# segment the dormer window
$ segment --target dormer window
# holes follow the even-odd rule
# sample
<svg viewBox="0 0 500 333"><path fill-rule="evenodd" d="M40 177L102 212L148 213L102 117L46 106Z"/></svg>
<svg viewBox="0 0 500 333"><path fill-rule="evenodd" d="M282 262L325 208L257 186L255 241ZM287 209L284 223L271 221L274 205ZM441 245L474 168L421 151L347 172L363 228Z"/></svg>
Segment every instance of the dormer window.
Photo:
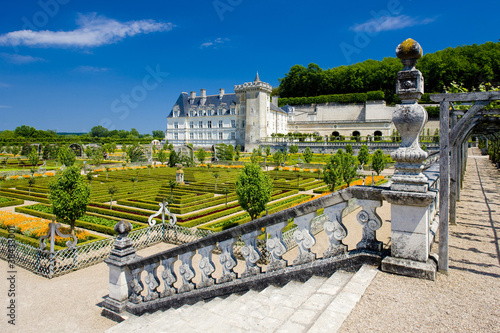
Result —
<svg viewBox="0 0 500 333"><path fill-rule="evenodd" d="M230 112L231 115L235 115L236 113L236 108L235 107L231 107Z"/></svg>
<svg viewBox="0 0 500 333"><path fill-rule="evenodd" d="M189 116L192 117L194 116L194 111L189 111Z"/></svg>

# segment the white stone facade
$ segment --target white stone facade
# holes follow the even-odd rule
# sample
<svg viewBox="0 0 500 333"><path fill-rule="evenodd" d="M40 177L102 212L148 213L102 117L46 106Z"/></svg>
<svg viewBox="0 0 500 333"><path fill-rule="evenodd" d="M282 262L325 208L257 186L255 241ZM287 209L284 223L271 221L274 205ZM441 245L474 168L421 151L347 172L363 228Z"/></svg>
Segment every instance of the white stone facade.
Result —
<svg viewBox="0 0 500 333"><path fill-rule="evenodd" d="M254 81L234 86L234 94L225 94L224 89L220 89L219 95L206 95L206 91L202 88L200 97L194 92L181 94L167 118L166 140L176 146L192 143L196 147L208 147L212 145L222 143L235 146L239 145L246 150L250 151L258 146L260 140L274 133L281 133L286 134L288 130L287 122L289 117L286 112L270 102L270 96L272 88L270 84L260 81L258 74Z"/></svg>

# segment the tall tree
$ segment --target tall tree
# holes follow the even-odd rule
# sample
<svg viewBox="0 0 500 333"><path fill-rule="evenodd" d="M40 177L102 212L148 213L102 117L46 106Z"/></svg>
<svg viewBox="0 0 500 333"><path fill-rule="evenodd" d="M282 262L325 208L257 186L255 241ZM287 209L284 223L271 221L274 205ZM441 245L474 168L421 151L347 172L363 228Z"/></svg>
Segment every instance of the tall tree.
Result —
<svg viewBox="0 0 500 333"><path fill-rule="evenodd" d="M197 152L196 153L196 157L199 161L202 165L203 164L206 158L206 153L204 149L203 148L199 148Z"/></svg>
<svg viewBox="0 0 500 333"><path fill-rule="evenodd" d="M76 160L76 156L73 150L67 147L64 146L59 148L58 154L58 158L61 164L65 165L67 167L73 166Z"/></svg>
<svg viewBox="0 0 500 333"><path fill-rule="evenodd" d="M90 201L90 190L88 185L83 180L79 168L73 166L65 169L62 174L59 175L56 180L49 185L49 199L53 208L53 212L60 221L71 225L71 234L74 234L75 221L84 214Z"/></svg>
<svg viewBox="0 0 500 333"><path fill-rule="evenodd" d="M346 182L347 186L350 186L350 182L355 178L357 174L357 170L355 160L352 154L348 153L344 153L343 155L342 153L342 170L343 180Z"/></svg>
<svg viewBox="0 0 500 333"><path fill-rule="evenodd" d="M310 148L308 147L306 147L306 148L303 155L304 159L306 163L310 163L311 162L313 158L313 154Z"/></svg>
<svg viewBox="0 0 500 333"><path fill-rule="evenodd" d="M379 150L376 150L372 157L372 168L377 174L378 175L385 169L386 165L386 157L382 150L378 149Z"/></svg>
<svg viewBox="0 0 500 333"><path fill-rule="evenodd" d="M369 159L369 153L368 149L366 145L362 145L358 153L358 154L357 158L361 165L364 165L368 163Z"/></svg>
<svg viewBox="0 0 500 333"><path fill-rule="evenodd" d="M250 164L245 166L245 167L240 174L235 184L235 189L240 206L249 213L251 219L253 220L260 215L259 214L265 210L266 204L270 201L272 190L272 182L264 173L258 165Z"/></svg>
<svg viewBox="0 0 500 333"><path fill-rule="evenodd" d="M324 182L330 186L330 191L334 193L335 187L341 184L343 179L342 172L342 160L339 154L333 154L329 159L325 167L324 166L323 178Z"/></svg>

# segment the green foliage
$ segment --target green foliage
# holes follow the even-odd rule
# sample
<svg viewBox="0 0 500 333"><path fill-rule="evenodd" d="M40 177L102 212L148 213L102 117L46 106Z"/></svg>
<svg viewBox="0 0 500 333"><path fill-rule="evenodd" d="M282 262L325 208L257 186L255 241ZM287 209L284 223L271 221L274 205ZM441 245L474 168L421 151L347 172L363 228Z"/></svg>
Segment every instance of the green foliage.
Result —
<svg viewBox="0 0 500 333"><path fill-rule="evenodd" d="M254 164L250 164L245 166L245 167L240 174L235 184L235 190L238 197L238 201L241 207L248 212L252 220L256 218L265 208L271 197L272 189L272 182L263 172L259 166Z"/></svg>
<svg viewBox="0 0 500 333"><path fill-rule="evenodd" d="M37 166L39 161L39 157L37 149L33 147L31 150L31 151L28 156L28 159L31 165L35 167Z"/></svg>
<svg viewBox="0 0 500 333"><path fill-rule="evenodd" d="M59 162L67 167L72 167L76 160L76 156L72 149L69 148L64 146L64 147L59 148L58 155Z"/></svg>
<svg viewBox="0 0 500 333"><path fill-rule="evenodd" d="M291 145L289 149L289 151L291 154L295 154L298 153L299 149L297 145Z"/></svg>
<svg viewBox="0 0 500 333"><path fill-rule="evenodd" d="M372 157L372 168L377 174L378 175L385 169L386 165L386 157L382 150L378 149L379 150L376 150Z"/></svg>
<svg viewBox="0 0 500 333"><path fill-rule="evenodd" d="M273 155L273 161L274 161L276 165L280 165L283 161L283 155L281 151L279 150L277 150Z"/></svg>
<svg viewBox="0 0 500 333"><path fill-rule="evenodd" d="M265 151L266 157L270 156L271 154L271 150L269 144L267 147L266 145Z"/></svg>
<svg viewBox="0 0 500 333"><path fill-rule="evenodd" d="M440 106L426 106L425 108L428 114L429 119L439 119L440 115Z"/></svg>
<svg viewBox="0 0 500 333"><path fill-rule="evenodd" d="M387 57L380 61L370 60L346 66L341 66L323 70L318 65L311 63L307 68L301 65L293 65L283 79L279 79L280 106L288 104L304 104L329 102L327 95L334 94L359 93L369 91L365 96L366 100L384 98L389 104L397 102L394 95L394 82L397 74L403 67L399 59L392 57ZM442 93L445 86L449 86L453 81L462 83L470 91L485 82L500 83L500 43L487 42L480 45L476 44L445 49L434 53L427 53L417 62L417 67L423 74L427 92ZM304 97L314 96L315 100L295 100ZM428 97L424 95L423 102L427 101Z"/></svg>
<svg viewBox="0 0 500 333"><path fill-rule="evenodd" d="M346 182L347 186L349 186L351 181L357 176L357 169L356 165L355 160L352 154L348 153L344 153L343 155L342 153L342 175L344 182Z"/></svg>
<svg viewBox="0 0 500 333"><path fill-rule="evenodd" d="M171 150L169 157L169 167L175 167L177 163L181 162L180 161L178 155L175 151L176 150Z"/></svg>
<svg viewBox="0 0 500 333"><path fill-rule="evenodd" d="M161 130L153 130L152 133L154 139L158 139L161 140L165 138L165 133Z"/></svg>
<svg viewBox="0 0 500 333"><path fill-rule="evenodd" d="M362 145L358 153L358 154L357 158L361 165L364 165L368 163L369 159L370 158L368 149L366 145Z"/></svg>
<svg viewBox="0 0 500 333"><path fill-rule="evenodd" d="M53 212L57 218L71 225L71 232L74 234L75 221L84 214L90 201L90 189L84 182L80 174L80 170L76 167L69 167L64 170L62 174L58 176L56 180L50 184L49 199L53 208Z"/></svg>
<svg viewBox="0 0 500 333"><path fill-rule="evenodd" d="M324 168L323 177L324 182L329 185L332 192L334 191L335 187L341 184L343 179L342 172L342 160L341 155L337 154L333 154L330 158Z"/></svg>
<svg viewBox="0 0 500 333"><path fill-rule="evenodd" d="M218 144L217 147L217 158L222 161L231 161L233 160L234 152L234 147L231 145L222 144Z"/></svg>
<svg viewBox="0 0 500 333"><path fill-rule="evenodd" d="M348 144L345 146L345 150L347 154L353 154L353 150L352 145Z"/></svg>
<svg viewBox="0 0 500 333"><path fill-rule="evenodd" d="M306 163L310 163L312 161L313 155L313 154L310 148L308 147L306 147L306 148L303 155L304 159Z"/></svg>
<svg viewBox="0 0 500 333"><path fill-rule="evenodd" d="M204 149L202 148L200 148L196 153L196 157L199 161L202 165L203 164L206 158L206 153Z"/></svg>
<svg viewBox="0 0 500 333"><path fill-rule="evenodd" d="M160 149L159 153L158 151L157 157L158 161L163 164L163 163L167 161L168 157L168 156L165 150L164 149Z"/></svg>
<svg viewBox="0 0 500 333"><path fill-rule="evenodd" d="M126 153L130 162L141 162L146 161L145 150L145 148L136 143L132 145L127 147Z"/></svg>

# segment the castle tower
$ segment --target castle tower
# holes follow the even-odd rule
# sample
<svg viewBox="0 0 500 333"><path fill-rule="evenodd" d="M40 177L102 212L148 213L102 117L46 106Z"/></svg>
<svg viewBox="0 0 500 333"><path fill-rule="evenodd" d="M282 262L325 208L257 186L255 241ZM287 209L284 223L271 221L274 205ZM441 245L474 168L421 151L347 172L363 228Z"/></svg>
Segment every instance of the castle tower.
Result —
<svg viewBox="0 0 500 333"><path fill-rule="evenodd" d="M270 95L272 91L271 85L260 80L258 73L257 74L254 81L245 83L241 85L235 85L234 90L239 101L241 115L245 115L245 151L251 151L255 148L258 148L260 140L270 135L272 133L267 133L267 119L270 107Z"/></svg>

